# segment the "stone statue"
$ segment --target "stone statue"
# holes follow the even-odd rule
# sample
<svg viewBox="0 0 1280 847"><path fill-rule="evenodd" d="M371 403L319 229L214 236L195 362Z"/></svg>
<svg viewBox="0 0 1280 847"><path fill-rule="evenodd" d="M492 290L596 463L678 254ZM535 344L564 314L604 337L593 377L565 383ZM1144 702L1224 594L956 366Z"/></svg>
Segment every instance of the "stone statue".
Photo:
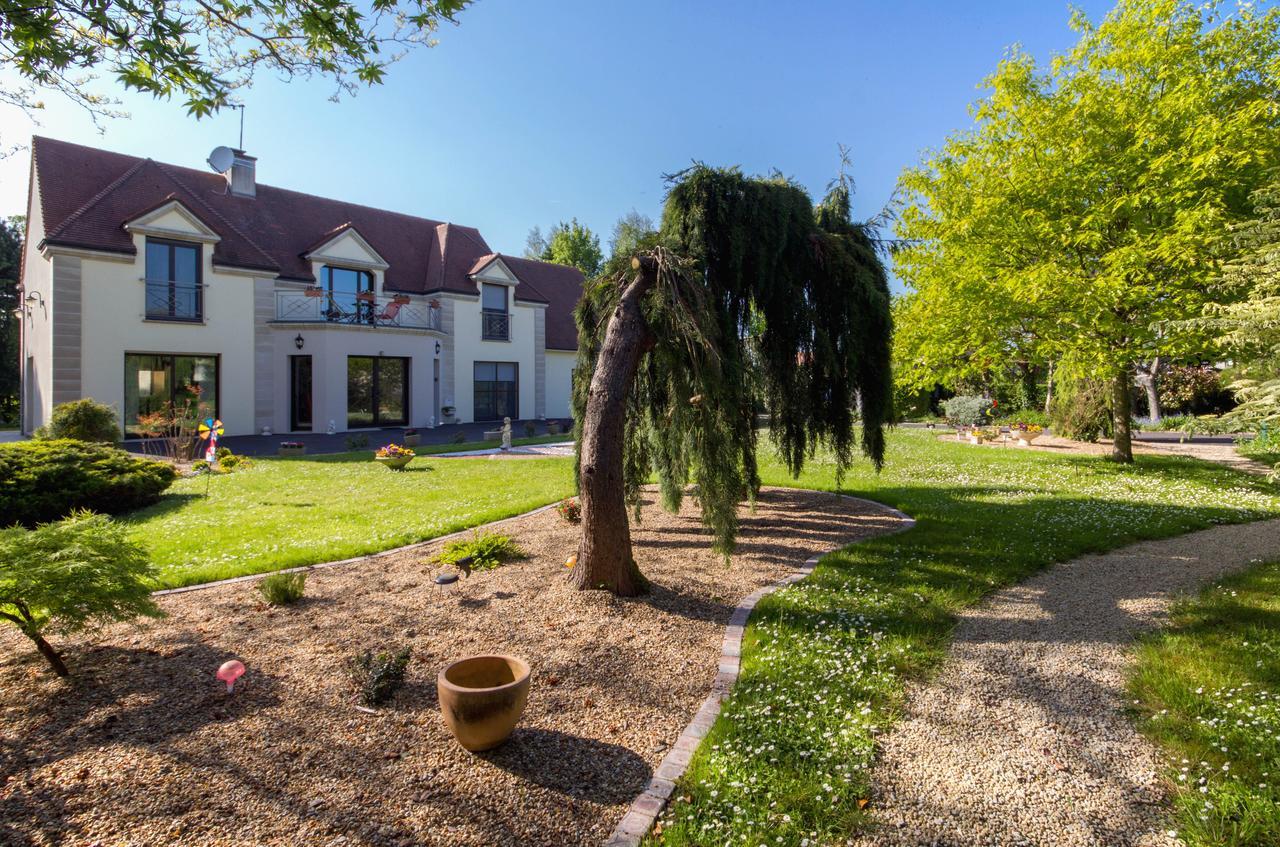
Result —
<svg viewBox="0 0 1280 847"><path fill-rule="evenodd" d="M503 421L502 436L502 442L501 449L505 452L511 450L511 434L512 430L510 417L504 417Z"/></svg>

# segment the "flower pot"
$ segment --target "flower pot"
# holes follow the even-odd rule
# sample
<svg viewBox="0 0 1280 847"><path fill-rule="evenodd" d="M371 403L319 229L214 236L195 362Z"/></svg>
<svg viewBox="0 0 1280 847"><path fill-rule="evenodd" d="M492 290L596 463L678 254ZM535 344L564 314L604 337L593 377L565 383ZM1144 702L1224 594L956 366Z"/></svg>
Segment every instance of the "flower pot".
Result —
<svg viewBox="0 0 1280 847"><path fill-rule="evenodd" d="M1026 447L1042 433L1038 431L1015 431L1014 434L1017 439L1019 444Z"/></svg>
<svg viewBox="0 0 1280 847"><path fill-rule="evenodd" d="M983 444L985 440L985 436L972 434L968 436L969 443L977 445Z"/></svg>
<svg viewBox="0 0 1280 847"><path fill-rule="evenodd" d="M466 749L473 752L487 750L500 745L510 736L525 708L530 682L530 667L524 660L512 656L485 655L465 658L447 666L439 673L437 683L439 704L446 724L459 743Z"/></svg>
<svg viewBox="0 0 1280 847"><path fill-rule="evenodd" d="M306 449L305 445L294 447L279 446L277 453L279 457L289 457L302 456L306 454Z"/></svg>
<svg viewBox="0 0 1280 847"><path fill-rule="evenodd" d="M402 436L404 446L417 446L420 442L420 435L416 434L406 434Z"/></svg>
<svg viewBox="0 0 1280 847"><path fill-rule="evenodd" d="M375 461L392 470L399 471L403 470L415 457L413 456L398 456L394 457L375 457Z"/></svg>

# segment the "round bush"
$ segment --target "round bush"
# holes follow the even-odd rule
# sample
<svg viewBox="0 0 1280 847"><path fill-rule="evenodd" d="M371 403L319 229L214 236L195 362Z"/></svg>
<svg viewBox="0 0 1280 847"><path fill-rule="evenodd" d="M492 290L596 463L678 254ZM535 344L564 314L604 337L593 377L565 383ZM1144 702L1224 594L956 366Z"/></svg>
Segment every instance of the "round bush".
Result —
<svg viewBox="0 0 1280 847"><path fill-rule="evenodd" d="M7 526L16 523L28 527L63 518L79 508L106 514L119 514L156 502L177 476L170 464L136 458L117 448L70 439L57 439L0 445L0 522Z"/></svg>
<svg viewBox="0 0 1280 847"><path fill-rule="evenodd" d="M47 439L76 439L81 441L112 444L118 444L121 438L116 411L111 407L88 398L57 405L53 410L49 423L37 432L37 437Z"/></svg>
<svg viewBox="0 0 1280 847"><path fill-rule="evenodd" d="M942 404L945 416L948 422L956 426L969 426L986 424L990 419L989 413L993 408L992 400L987 397L971 395L959 395L946 400Z"/></svg>

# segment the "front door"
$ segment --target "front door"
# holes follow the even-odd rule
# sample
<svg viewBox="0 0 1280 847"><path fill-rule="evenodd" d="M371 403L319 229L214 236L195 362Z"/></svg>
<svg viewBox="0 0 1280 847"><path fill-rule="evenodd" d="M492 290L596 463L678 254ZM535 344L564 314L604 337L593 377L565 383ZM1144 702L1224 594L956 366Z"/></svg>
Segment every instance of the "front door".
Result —
<svg viewBox="0 0 1280 847"><path fill-rule="evenodd" d="M348 429L403 425L408 423L409 359L396 357L351 356L347 359L348 407Z"/></svg>
<svg viewBox="0 0 1280 847"><path fill-rule="evenodd" d="M291 431L311 431L313 426L312 415L312 357L308 355L290 356L290 395L291 399L290 424Z"/></svg>

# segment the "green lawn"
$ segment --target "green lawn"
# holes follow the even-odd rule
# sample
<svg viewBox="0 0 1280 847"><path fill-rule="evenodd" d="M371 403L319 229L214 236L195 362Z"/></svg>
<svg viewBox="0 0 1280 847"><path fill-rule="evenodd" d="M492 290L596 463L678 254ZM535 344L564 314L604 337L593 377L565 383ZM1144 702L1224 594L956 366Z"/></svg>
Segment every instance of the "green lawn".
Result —
<svg viewBox="0 0 1280 847"><path fill-rule="evenodd" d="M1190 847L1280 845L1280 563L1269 563L1229 578L1174 608L1170 627L1146 640L1140 648L1130 687L1144 732L1168 752L1171 764L1169 778L1177 787L1176 811L1179 834Z"/></svg>
<svg viewBox="0 0 1280 847"><path fill-rule="evenodd" d="M919 520L911 531L852 546L823 560L809 580L767 597L757 608L746 636L741 678L677 790L663 821L662 836L651 841L671 845L789 845L841 843L868 821L859 801L867 798L876 736L895 722L906 680L931 671L944 654L957 610L1052 563L1142 539L1168 536L1219 523L1247 521L1280 514L1280 498L1272 484L1225 468L1178 457L1140 457L1137 465L1126 469L1097 458L939 442L933 433L900 429L891 435L885 471L878 477L864 464L846 475L844 490L898 507ZM834 490L833 468L829 461L814 461L797 482L774 460L766 460L761 468L765 483Z"/></svg>
<svg viewBox="0 0 1280 847"><path fill-rule="evenodd" d="M369 451L297 459L255 459L253 468L211 478L197 477L178 480L159 503L124 517L161 571L161 586L173 587L367 554L430 538L523 512L572 494L572 461L563 458L498 461L487 459L417 459L403 472L393 472L372 461ZM512 461L520 462L515 474Z"/></svg>
<svg viewBox="0 0 1280 847"><path fill-rule="evenodd" d="M412 448L417 455L435 455L497 448L501 446L501 441L482 441L451 444L420 445ZM561 443L572 441L572 433L563 434L547 434L538 436L513 438L511 443L514 447L554 443Z"/></svg>

